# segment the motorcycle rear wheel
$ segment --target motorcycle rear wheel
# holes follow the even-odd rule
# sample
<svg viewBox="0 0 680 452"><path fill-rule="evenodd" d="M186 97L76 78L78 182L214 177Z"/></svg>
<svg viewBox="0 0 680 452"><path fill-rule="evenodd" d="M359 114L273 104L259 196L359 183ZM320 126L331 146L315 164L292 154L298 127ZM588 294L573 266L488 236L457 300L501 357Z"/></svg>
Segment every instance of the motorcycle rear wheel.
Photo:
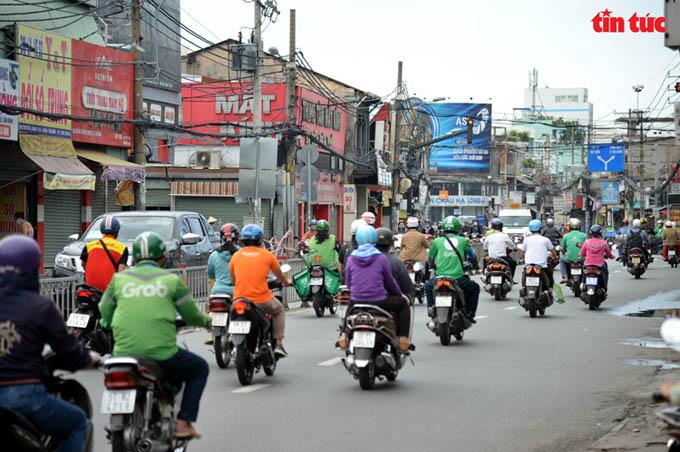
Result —
<svg viewBox="0 0 680 452"><path fill-rule="evenodd" d="M530 299L528 302L528 304L529 314L531 318L535 318L537 315L537 311L536 300L534 299Z"/></svg>
<svg viewBox="0 0 680 452"><path fill-rule="evenodd" d="M450 345L451 339L450 327L448 323L441 323L443 324L439 324L439 336L441 345L446 346Z"/></svg>
<svg viewBox="0 0 680 452"><path fill-rule="evenodd" d="M233 349L233 343L228 339L229 335L225 336L218 336L214 337L214 349L217 363L220 368L224 369L228 368L231 360L231 356Z"/></svg>
<svg viewBox="0 0 680 452"><path fill-rule="evenodd" d="M370 363L366 366L359 369L359 379L360 387L364 390L370 390L374 388L375 384L375 373L372 362L368 362Z"/></svg>
<svg viewBox="0 0 680 452"><path fill-rule="evenodd" d="M332 315L335 315L337 311L337 307L338 305L334 298L333 297L329 295L329 299L330 303L328 306L329 313Z"/></svg>
<svg viewBox="0 0 680 452"><path fill-rule="evenodd" d="M323 317L325 313L325 309L322 303L321 293L317 292L313 297L313 308L317 317L322 318Z"/></svg>
<svg viewBox="0 0 680 452"><path fill-rule="evenodd" d="M495 301L501 301L503 297L502 292L503 291L499 288L497 288L494 292L494 297Z"/></svg>
<svg viewBox="0 0 680 452"><path fill-rule="evenodd" d="M599 305L600 304L596 301L595 297L591 297L591 298L588 305L589 306L589 310L593 311L598 309Z"/></svg>
<svg viewBox="0 0 680 452"><path fill-rule="evenodd" d="M635 275L635 279L640 279L641 275L642 274L636 273Z"/></svg>
<svg viewBox="0 0 680 452"><path fill-rule="evenodd" d="M251 385L254 373L254 368L250 359L250 352L247 346L247 340L238 345L235 362L238 378L240 383L245 386Z"/></svg>
<svg viewBox="0 0 680 452"><path fill-rule="evenodd" d="M111 448L112 452L126 452L124 435L124 431L115 431L111 433Z"/></svg>

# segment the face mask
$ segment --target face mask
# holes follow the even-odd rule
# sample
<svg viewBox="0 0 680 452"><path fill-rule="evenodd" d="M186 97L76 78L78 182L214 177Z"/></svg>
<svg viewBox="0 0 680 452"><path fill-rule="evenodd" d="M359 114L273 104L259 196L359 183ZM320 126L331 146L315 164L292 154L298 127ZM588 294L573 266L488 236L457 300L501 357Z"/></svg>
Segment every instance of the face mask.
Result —
<svg viewBox="0 0 680 452"><path fill-rule="evenodd" d="M20 226L21 226L22 223L21 220L16 220L16 224Z"/></svg>

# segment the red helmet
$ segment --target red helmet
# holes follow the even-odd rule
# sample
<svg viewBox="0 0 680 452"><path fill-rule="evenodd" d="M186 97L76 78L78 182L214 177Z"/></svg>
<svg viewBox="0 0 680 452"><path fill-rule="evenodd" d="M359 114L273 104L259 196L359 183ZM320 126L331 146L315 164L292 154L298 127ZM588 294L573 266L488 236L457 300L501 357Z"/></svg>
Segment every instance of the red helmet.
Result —
<svg viewBox="0 0 680 452"><path fill-rule="evenodd" d="M223 241L234 241L238 240L239 230L238 226L232 223L226 223L221 227L220 232L220 239Z"/></svg>
<svg viewBox="0 0 680 452"><path fill-rule="evenodd" d="M626 218L623 219L623 224L626 225L628 224L628 219Z"/></svg>

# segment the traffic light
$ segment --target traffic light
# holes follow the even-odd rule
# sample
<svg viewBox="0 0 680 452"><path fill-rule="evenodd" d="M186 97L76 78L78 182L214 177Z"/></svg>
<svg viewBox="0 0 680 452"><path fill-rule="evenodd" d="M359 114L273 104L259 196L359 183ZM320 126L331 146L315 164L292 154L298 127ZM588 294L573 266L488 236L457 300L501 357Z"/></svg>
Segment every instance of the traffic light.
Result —
<svg viewBox="0 0 680 452"><path fill-rule="evenodd" d="M675 85L675 93L680 92L680 82L676 82Z"/></svg>
<svg viewBox="0 0 680 452"><path fill-rule="evenodd" d="M474 120L468 117L467 122L467 142L468 144L472 144L473 136L473 130Z"/></svg>

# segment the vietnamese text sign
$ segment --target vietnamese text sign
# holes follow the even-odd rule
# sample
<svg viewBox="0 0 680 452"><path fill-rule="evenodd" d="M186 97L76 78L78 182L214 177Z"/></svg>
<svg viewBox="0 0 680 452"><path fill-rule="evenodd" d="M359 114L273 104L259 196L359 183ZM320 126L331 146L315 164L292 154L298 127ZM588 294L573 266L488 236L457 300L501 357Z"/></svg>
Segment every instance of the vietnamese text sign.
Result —
<svg viewBox="0 0 680 452"><path fill-rule="evenodd" d="M19 71L20 67L18 63L14 61L4 59L0 59L0 104L5 106L14 107L18 107L19 101ZM0 113L0 139L15 141L18 139L18 116Z"/></svg>
<svg viewBox="0 0 680 452"><path fill-rule="evenodd" d="M620 204L619 197L619 183L602 183L602 204L607 205L616 204Z"/></svg>
<svg viewBox="0 0 680 452"><path fill-rule="evenodd" d="M350 213L356 213L356 189L355 185L351 184L344 184L344 211Z"/></svg>
<svg viewBox="0 0 680 452"><path fill-rule="evenodd" d="M71 175L53 174L45 172L43 174L43 184L45 189L54 190L70 189L77 190L95 190L95 181L96 179L94 175Z"/></svg>
<svg viewBox="0 0 680 452"><path fill-rule="evenodd" d="M441 199L440 197L431 195L430 198L430 205L433 206L488 206L488 196L449 196L445 199Z"/></svg>
<svg viewBox="0 0 680 452"><path fill-rule="evenodd" d="M624 143L605 143L603 144L589 144L589 172L624 172Z"/></svg>
<svg viewBox="0 0 680 452"><path fill-rule="evenodd" d="M26 184L20 182L7 185L0 190L0 205L2 209L0 212L0 237L9 234L18 232L15 218L13 216L15 212L23 212L25 204L25 188Z"/></svg>
<svg viewBox="0 0 680 452"><path fill-rule="evenodd" d="M677 223L678 224L680 224L680 210L671 210L670 213L670 220Z"/></svg>
<svg viewBox="0 0 680 452"><path fill-rule="evenodd" d="M16 58L20 66L20 107L35 110L43 113L71 115L71 39L23 25L17 24L16 36L17 54ZM23 133L47 135L71 139L71 119L52 119L24 112L19 119L19 130Z"/></svg>
<svg viewBox="0 0 680 452"><path fill-rule="evenodd" d="M442 200L446 200L449 198L447 190L440 190L439 193L439 199Z"/></svg>

